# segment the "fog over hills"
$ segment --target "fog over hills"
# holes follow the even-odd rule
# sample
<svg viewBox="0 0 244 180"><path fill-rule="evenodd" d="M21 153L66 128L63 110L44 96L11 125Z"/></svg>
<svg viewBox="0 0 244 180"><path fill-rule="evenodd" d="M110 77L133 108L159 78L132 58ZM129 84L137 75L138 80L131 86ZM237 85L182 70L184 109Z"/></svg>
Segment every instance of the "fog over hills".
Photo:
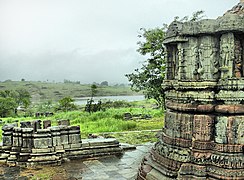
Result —
<svg viewBox="0 0 244 180"><path fill-rule="evenodd" d="M199 10L204 10L207 18L216 18L238 3L239 0L172 0L98 0L21 0L0 0L0 82L7 79L18 80L23 78L27 80L56 81L62 81L68 79L85 83L107 81L113 83L128 83L124 74L133 72L134 69L139 67L145 58L139 55L136 51L138 47L137 42L139 39L137 36L141 27L148 28L162 27L162 23L170 23L175 16L183 17Z"/></svg>

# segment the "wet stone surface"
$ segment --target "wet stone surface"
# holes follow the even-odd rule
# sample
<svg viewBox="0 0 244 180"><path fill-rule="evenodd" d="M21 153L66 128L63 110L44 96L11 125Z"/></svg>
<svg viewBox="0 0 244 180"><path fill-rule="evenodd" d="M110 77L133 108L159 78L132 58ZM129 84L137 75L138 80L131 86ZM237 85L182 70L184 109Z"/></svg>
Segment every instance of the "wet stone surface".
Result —
<svg viewBox="0 0 244 180"><path fill-rule="evenodd" d="M143 145L139 146L134 150L130 150L126 151L123 155L119 156L111 156L92 158L85 160L74 160L65 163L60 166L60 172L66 172L61 174L55 173L50 179L69 179L75 180L73 179L92 180L115 180L113 179L120 180L134 180L138 171L139 164L140 164L142 159L145 155L151 148L153 144L152 143L148 143ZM22 168L16 167L12 167L0 166L0 180L4 179L8 180L17 179L19 180L24 179L29 179L34 176L35 178L35 171L30 172L33 174L24 173L26 176L21 175ZM52 166L48 169L51 171Z"/></svg>

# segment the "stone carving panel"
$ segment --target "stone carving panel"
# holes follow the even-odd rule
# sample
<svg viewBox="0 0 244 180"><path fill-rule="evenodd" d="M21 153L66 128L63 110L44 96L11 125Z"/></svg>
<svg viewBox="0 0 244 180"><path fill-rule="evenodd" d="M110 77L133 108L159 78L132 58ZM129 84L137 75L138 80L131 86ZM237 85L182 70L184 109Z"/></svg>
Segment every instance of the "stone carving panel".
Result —
<svg viewBox="0 0 244 180"><path fill-rule="evenodd" d="M243 44L240 37L236 37L235 40L234 56L235 57L234 62L234 73L235 77L239 78L242 77L243 77Z"/></svg>
<svg viewBox="0 0 244 180"><path fill-rule="evenodd" d="M194 137L196 141L211 141L213 138L213 128L214 116L208 115L195 115L194 118L193 128L194 130Z"/></svg>
<svg viewBox="0 0 244 180"><path fill-rule="evenodd" d="M228 117L224 116L220 116L222 117L217 117L216 129L216 133L215 140L217 143L228 144L244 144L244 116L230 116Z"/></svg>
<svg viewBox="0 0 244 180"><path fill-rule="evenodd" d="M235 42L235 38L233 33L225 33L227 34L223 34L220 39L220 48L221 70L221 77L224 78L232 77L233 75L232 71L233 67L233 62L235 57L234 56Z"/></svg>
<svg viewBox="0 0 244 180"><path fill-rule="evenodd" d="M221 117L216 117L215 130L216 131L215 134L215 142L218 143L223 144L227 144L227 139L226 135L227 129L227 121L228 121L227 117L223 117L225 116Z"/></svg>
<svg viewBox="0 0 244 180"><path fill-rule="evenodd" d="M218 43L217 39L213 36L204 36L200 38L199 53L199 59L197 69L197 74L199 75L200 79L206 80L207 79L215 79L218 75L218 68L219 64L218 59Z"/></svg>
<svg viewBox="0 0 244 180"><path fill-rule="evenodd" d="M178 46L178 64L179 64L176 70L177 72L176 80L177 79L186 79L186 63L185 54L185 50L183 44L184 43L179 43Z"/></svg>
<svg viewBox="0 0 244 180"><path fill-rule="evenodd" d="M187 61L185 63L185 69L186 75L185 73L186 79L193 79L197 74L197 69L199 61L199 54L198 39L194 37L190 37L187 43L184 44L185 50L185 59L187 59Z"/></svg>
<svg viewBox="0 0 244 180"><path fill-rule="evenodd" d="M194 116L190 114L179 113L175 112L168 111L166 114L165 121L165 133L170 136L174 138L181 138L188 139L188 140L192 138L192 133L193 118Z"/></svg>

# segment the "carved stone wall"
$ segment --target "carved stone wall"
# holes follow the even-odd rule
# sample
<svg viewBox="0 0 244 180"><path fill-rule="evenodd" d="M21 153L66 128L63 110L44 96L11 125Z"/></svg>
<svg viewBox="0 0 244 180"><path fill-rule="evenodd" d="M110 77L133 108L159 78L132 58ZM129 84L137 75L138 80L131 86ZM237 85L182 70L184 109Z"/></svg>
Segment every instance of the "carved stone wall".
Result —
<svg viewBox="0 0 244 180"><path fill-rule="evenodd" d="M163 132L155 146L143 161L138 175L138 179L244 179L244 68L244 5L241 1L239 4L229 11L223 16L215 20L203 20L196 22L174 22L170 25L164 41L168 54L166 64L166 78L162 86L165 92L166 104L166 110L164 122Z"/></svg>

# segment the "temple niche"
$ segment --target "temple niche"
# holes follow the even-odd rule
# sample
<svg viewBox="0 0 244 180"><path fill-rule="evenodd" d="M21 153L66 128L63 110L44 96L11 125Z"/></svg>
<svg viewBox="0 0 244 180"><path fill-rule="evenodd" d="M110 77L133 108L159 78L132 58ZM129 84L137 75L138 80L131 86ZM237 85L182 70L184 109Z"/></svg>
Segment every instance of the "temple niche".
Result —
<svg viewBox="0 0 244 180"><path fill-rule="evenodd" d="M244 179L244 67L244 0L240 0L242 1L220 17L214 20L207 19L196 22L172 22L168 29L164 42L167 51L166 68L166 75L162 87L165 93L166 109L164 120L164 126L158 141L147 156L143 160L139 170L137 179L200 179Z"/></svg>
<svg viewBox="0 0 244 180"><path fill-rule="evenodd" d="M169 60L167 64L168 68L167 66L168 71L167 74L167 78L173 80L173 79L177 79L178 75L179 67L179 63L178 50L177 45L174 44L174 45L169 46L167 49L167 57Z"/></svg>

